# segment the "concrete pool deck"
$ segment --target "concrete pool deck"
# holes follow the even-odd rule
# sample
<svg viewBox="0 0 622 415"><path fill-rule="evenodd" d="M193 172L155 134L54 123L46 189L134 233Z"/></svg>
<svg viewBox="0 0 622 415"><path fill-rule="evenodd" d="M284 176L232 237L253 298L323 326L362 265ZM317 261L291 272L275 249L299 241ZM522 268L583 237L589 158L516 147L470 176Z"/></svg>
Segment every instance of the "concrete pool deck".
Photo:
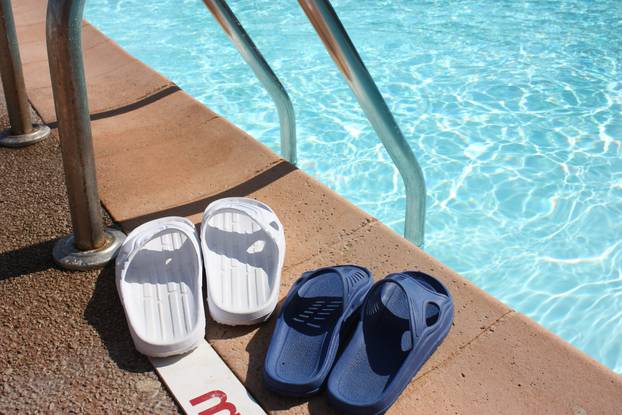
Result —
<svg viewBox="0 0 622 415"><path fill-rule="evenodd" d="M567 414L616 414L622 406L622 378L514 310L497 301L274 153L124 51L86 22L84 26L84 50L100 196L112 219L128 231L147 220L166 215L183 215L197 222L207 203L224 196L247 196L262 200L273 208L285 226L288 247L280 294L282 300L294 280L305 270L336 263L357 263L370 268L378 279L393 271L416 269L433 274L447 283L457 305L454 325L448 337L388 413ZM8 235L0 240L0 328L0 413L28 411L65 412L72 408L93 412L170 412L178 409L160 385L147 361L134 351L114 286L112 266L99 271L71 273L55 269L50 258L53 240L70 232L57 135L54 129L52 139L22 150L0 149L0 168L3 175L1 225ZM261 383L261 368L275 319L254 327L226 327L207 319L207 340L266 411L293 414L332 413L322 393L308 400L282 398L268 392ZM13 4L29 96L34 108L46 123L56 126L45 44L45 0L21 0Z"/></svg>

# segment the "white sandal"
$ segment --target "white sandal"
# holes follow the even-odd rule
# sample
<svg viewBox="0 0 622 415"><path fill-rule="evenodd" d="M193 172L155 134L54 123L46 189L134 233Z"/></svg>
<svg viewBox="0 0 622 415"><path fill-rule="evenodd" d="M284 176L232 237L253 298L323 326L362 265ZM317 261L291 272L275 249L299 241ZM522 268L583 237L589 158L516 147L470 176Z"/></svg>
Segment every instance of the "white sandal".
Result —
<svg viewBox="0 0 622 415"><path fill-rule="evenodd" d="M187 352L195 348L205 336L205 318L202 294L202 269L200 249L195 229L191 222L182 217L167 217L145 223L132 231L128 236L120 249L116 262L116 280L118 292L124 308L131 335L137 350L147 356L163 357Z"/></svg>
<svg viewBox="0 0 622 415"><path fill-rule="evenodd" d="M245 198L224 198L211 203L204 212L201 230L201 244L206 272L208 305L211 316L217 322L230 325L248 325L266 320L274 310L277 302L280 285L281 272L284 260L285 246L283 227L276 215L268 206L256 200Z"/></svg>

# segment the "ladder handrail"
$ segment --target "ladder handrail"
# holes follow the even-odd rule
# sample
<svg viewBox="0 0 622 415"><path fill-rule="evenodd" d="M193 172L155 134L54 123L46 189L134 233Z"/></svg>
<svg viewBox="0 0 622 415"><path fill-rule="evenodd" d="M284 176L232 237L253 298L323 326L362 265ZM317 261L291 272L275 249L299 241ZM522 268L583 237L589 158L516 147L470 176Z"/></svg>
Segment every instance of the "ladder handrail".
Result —
<svg viewBox="0 0 622 415"><path fill-rule="evenodd" d="M416 158L377 87L332 6L329 0L297 0L317 32L329 53L342 73L367 117L403 178L406 192L406 204L404 236L422 248L424 241L425 205L426 190L423 173Z"/></svg>
<svg viewBox="0 0 622 415"><path fill-rule="evenodd" d="M2 58L0 61L0 70L4 87L4 92L7 98L7 110L13 134L18 135L29 133L33 131L30 109L30 105L27 97L15 26L11 4L10 0L0 0L0 26L2 27L0 41L0 50L2 53Z"/></svg>
<svg viewBox="0 0 622 415"><path fill-rule="evenodd" d="M0 131L0 146L13 147L21 147L39 142L49 136L50 130L48 126L33 124L24 78L11 2L10 0L0 0L0 77L2 82L8 116L10 125L8 129Z"/></svg>
<svg viewBox="0 0 622 415"><path fill-rule="evenodd" d="M281 142L281 153L291 164L296 164L297 158L295 115L292 103L284 87L228 5L225 0L203 0L205 4L239 53L255 74L275 103L279 115Z"/></svg>
<svg viewBox="0 0 622 415"><path fill-rule="evenodd" d="M114 258L125 236L122 232L104 226L97 186L94 153L82 51L82 16L86 0L49 0L46 21L46 40L52 88L60 139L63 164L73 231L71 235L56 241L53 250L53 259L66 269L85 269L102 266Z"/></svg>
<svg viewBox="0 0 622 415"><path fill-rule="evenodd" d="M100 200L97 187L89 108L88 102L81 41L82 37L82 16L86 0L51 0L48 4L46 26L46 37L52 87L65 172L65 179L75 238L75 245L82 250L90 250L97 249L105 243L104 225L100 209Z"/></svg>
<svg viewBox="0 0 622 415"><path fill-rule="evenodd" d="M48 0L46 31L47 46L53 93L57 117L73 230L73 234L57 242L54 248L54 259L66 268L80 269L103 265L113 258L124 237L121 232L108 228L104 228L96 182L95 165L81 41L83 12L86 0ZM395 121L329 2L325 0L298 0L350 85L367 116L402 175L406 186L407 203L405 236L420 246L423 242L423 223L425 211L425 186L421 169ZM293 128L293 111L284 89L224 1L211 2L225 7L216 8L216 16L223 15L219 22L225 22L236 45L242 46L243 56L256 66L251 65L257 75L271 75L264 79L277 88L270 90L278 97L287 97L281 104L285 121L291 121L289 128ZM283 148L295 162L295 145Z"/></svg>

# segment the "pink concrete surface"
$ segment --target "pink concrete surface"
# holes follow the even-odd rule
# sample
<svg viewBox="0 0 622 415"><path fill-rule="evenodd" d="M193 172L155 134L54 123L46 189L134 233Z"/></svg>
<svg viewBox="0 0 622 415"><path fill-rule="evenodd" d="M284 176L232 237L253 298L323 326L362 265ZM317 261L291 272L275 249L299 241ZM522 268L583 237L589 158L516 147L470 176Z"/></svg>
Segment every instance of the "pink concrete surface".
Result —
<svg viewBox="0 0 622 415"><path fill-rule="evenodd" d="M389 413L498 414L616 414L622 407L622 378L484 292L278 156L121 49L91 26L85 23L85 57L100 194L107 211L128 230L145 221L162 215L181 214L197 222L207 203L223 196L249 196L270 204L285 225L288 248L280 294L282 300L294 280L306 269L336 263L356 263L369 267L378 279L393 271L416 269L432 273L447 284L456 302L455 323L449 335ZM277 397L266 390L261 383L261 370L274 321L255 327L233 328L208 321L207 338L228 365L267 411L287 414L330 413L323 393L308 400ZM26 80L32 104L48 123L55 120L42 34L44 0L22 0L16 8L17 29L24 48Z"/></svg>

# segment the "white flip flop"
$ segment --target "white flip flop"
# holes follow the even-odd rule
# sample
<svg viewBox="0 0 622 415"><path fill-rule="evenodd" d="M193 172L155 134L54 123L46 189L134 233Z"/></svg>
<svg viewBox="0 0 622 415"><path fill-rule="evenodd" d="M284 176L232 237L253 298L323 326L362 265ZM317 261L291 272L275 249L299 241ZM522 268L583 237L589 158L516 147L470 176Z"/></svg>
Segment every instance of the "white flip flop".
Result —
<svg viewBox="0 0 622 415"><path fill-rule="evenodd" d="M136 228L128 235L119 252L116 262L116 277L117 289L124 308L131 335L137 350L147 356L163 357L187 352L197 347L205 334L205 318L202 291L202 265L200 248L195 228L191 222L182 217L167 217L148 222Z"/></svg>
<svg viewBox="0 0 622 415"><path fill-rule="evenodd" d="M248 325L266 320L276 307L285 252L285 243L283 227L276 215L268 206L256 200L245 198L224 198L211 203L204 212L201 230L201 244L206 272L208 305L211 316L217 322L230 325Z"/></svg>

